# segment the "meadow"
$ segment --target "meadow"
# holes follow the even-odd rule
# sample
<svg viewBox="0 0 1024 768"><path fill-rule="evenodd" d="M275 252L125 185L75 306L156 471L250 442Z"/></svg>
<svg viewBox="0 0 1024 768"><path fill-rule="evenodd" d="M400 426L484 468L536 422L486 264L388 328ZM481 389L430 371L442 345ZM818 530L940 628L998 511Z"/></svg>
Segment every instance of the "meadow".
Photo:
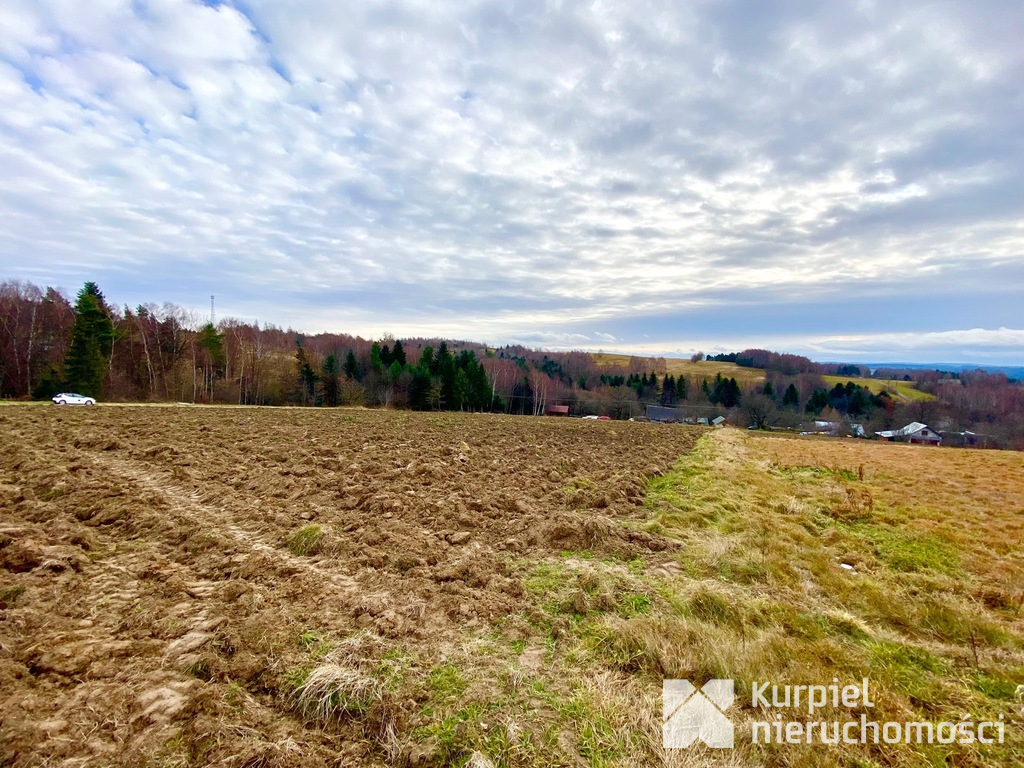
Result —
<svg viewBox="0 0 1024 768"><path fill-rule="evenodd" d="M1024 683L1024 455L623 422L337 409L96 407L15 407L0 413L0 765L314 766L327 765L475 766L1005 766L1024 763L1017 686ZM662 678L734 679L741 700L753 681L800 684L858 681L870 677L877 719L935 720L1005 716L1005 744L752 746L744 735L765 713L738 701L736 749L662 749Z"/></svg>
<svg viewBox="0 0 1024 768"><path fill-rule="evenodd" d="M829 387L850 382L866 388L874 394L879 394L884 390L896 395L898 399L910 401L931 401L936 399L934 395L920 390L914 382L895 380L888 380L859 377L850 377L826 375L821 377Z"/></svg>
<svg viewBox="0 0 1024 768"><path fill-rule="evenodd" d="M616 366L639 372L655 372L661 375L685 376L699 383L703 378L712 383L717 374L727 378L735 378L740 385L762 383L766 376L764 369L741 367L734 363L703 360L698 362L680 358L646 358L614 353L593 353L593 357L598 366Z"/></svg>

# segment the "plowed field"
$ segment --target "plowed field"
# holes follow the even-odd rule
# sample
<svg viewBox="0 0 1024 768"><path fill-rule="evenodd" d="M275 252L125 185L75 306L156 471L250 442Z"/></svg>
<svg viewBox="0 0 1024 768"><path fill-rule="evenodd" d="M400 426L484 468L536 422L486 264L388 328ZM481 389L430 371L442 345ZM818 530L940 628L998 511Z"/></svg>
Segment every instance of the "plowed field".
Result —
<svg viewBox="0 0 1024 768"><path fill-rule="evenodd" d="M489 744L493 753L556 765L577 763L595 727L563 706L581 695L572 681L559 682L557 669L543 675L546 643L557 642L560 627L546 625L530 595L545 563L571 552L620 564L621 582L606 599L628 593L630 573L668 560L674 543L645 528L644 487L692 447L700 431L638 423L343 410L101 406L93 408L8 407L0 417L0 765L198 765L251 766L442 764L466 762L474 744Z"/></svg>

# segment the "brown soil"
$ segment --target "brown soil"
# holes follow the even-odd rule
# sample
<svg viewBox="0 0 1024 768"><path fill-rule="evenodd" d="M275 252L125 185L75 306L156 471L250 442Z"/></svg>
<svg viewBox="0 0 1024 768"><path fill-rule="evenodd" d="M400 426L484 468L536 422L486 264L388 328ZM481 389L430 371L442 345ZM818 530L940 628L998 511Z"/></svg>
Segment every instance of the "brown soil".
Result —
<svg viewBox="0 0 1024 768"><path fill-rule="evenodd" d="M0 410L0 764L8 766L63 765L348 765L431 762L429 748L417 746L416 729L423 719L416 686L472 632L515 631L506 617L528 610L524 582L530 564L572 549L615 559L656 558L675 544L641 529L645 482L691 448L699 431L638 423L370 411L232 408L101 408L13 407ZM312 720L296 707L294 670L309 666L320 637L345 642L356 666L382 662L400 651L409 659L400 698L357 717Z"/></svg>

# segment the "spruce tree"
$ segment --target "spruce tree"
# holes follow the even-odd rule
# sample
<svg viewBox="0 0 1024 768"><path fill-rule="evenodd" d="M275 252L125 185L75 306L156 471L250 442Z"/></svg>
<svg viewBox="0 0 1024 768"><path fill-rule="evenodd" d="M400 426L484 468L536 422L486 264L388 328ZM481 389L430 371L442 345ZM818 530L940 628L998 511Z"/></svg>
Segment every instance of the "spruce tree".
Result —
<svg viewBox="0 0 1024 768"><path fill-rule="evenodd" d="M315 403L317 374L310 363L305 350L302 346L301 338L296 341L297 345L296 360L300 390L303 405Z"/></svg>
<svg viewBox="0 0 1024 768"><path fill-rule="evenodd" d="M75 309L75 317L70 346L65 360L66 382L67 388L81 394L96 398L100 395L114 338L114 327L102 293L96 284L87 281L78 294Z"/></svg>
<svg viewBox="0 0 1024 768"><path fill-rule="evenodd" d="M681 374L675 381L675 397L677 401L684 401L687 399L688 389L688 381L686 377Z"/></svg>
<svg viewBox="0 0 1024 768"><path fill-rule="evenodd" d="M668 374L663 379L661 396L660 401L663 406L674 406L676 399L676 384L674 376Z"/></svg>
<svg viewBox="0 0 1024 768"><path fill-rule="evenodd" d="M332 352L325 357L322 367L322 375L324 399L327 406L333 407L339 405L339 382L337 362L336 357Z"/></svg>
<svg viewBox="0 0 1024 768"><path fill-rule="evenodd" d="M800 399L799 394L794 384L790 383L784 393L782 403L783 407L794 408L799 408Z"/></svg>
<svg viewBox="0 0 1024 768"><path fill-rule="evenodd" d="M401 341L396 339L392 352L392 358L394 362L398 362L400 366L404 368L407 364L407 360L405 351Z"/></svg>
<svg viewBox="0 0 1024 768"><path fill-rule="evenodd" d="M343 367L343 371L346 377L352 381L357 381L360 377L360 372L359 365L353 350L349 349L347 353Z"/></svg>
<svg viewBox="0 0 1024 768"><path fill-rule="evenodd" d="M418 366L428 376L432 374L436 374L434 351L432 347L428 345L422 350Z"/></svg>

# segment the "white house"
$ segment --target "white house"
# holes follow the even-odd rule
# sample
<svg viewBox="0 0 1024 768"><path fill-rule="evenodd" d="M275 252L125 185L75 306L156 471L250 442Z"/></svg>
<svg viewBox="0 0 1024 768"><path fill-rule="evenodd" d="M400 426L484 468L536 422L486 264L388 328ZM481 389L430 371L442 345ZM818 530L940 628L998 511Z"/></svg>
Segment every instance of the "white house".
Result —
<svg viewBox="0 0 1024 768"><path fill-rule="evenodd" d="M942 440L941 436L926 425L919 422L913 422L900 429L875 432L876 436L891 441L903 441L918 444L925 444L938 445Z"/></svg>

